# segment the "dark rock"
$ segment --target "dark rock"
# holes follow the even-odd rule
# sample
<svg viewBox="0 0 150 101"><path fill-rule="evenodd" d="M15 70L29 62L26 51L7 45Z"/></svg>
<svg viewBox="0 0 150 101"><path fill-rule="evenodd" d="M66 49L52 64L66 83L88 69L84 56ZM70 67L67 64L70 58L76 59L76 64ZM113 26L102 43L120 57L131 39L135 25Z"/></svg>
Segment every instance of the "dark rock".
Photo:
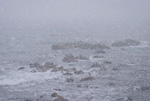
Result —
<svg viewBox="0 0 150 101"><path fill-rule="evenodd" d="M150 86L144 86L140 88L142 90L140 91L145 91L150 90Z"/></svg>
<svg viewBox="0 0 150 101"><path fill-rule="evenodd" d="M43 98L45 96L41 95L40 98Z"/></svg>
<svg viewBox="0 0 150 101"><path fill-rule="evenodd" d="M58 72L59 70L55 68L50 71L52 72Z"/></svg>
<svg viewBox="0 0 150 101"><path fill-rule="evenodd" d="M56 65L54 63L50 62L46 62L44 65L38 68L37 68L39 72L45 72L51 69L55 69L56 67Z"/></svg>
<svg viewBox="0 0 150 101"><path fill-rule="evenodd" d="M42 66L38 63L37 62L29 64L30 68L38 68Z"/></svg>
<svg viewBox="0 0 150 101"><path fill-rule="evenodd" d="M107 64L112 64L112 62L110 61L105 61L102 63Z"/></svg>
<svg viewBox="0 0 150 101"><path fill-rule="evenodd" d="M95 55L97 56L93 56L93 58L104 58L104 56L99 56Z"/></svg>
<svg viewBox="0 0 150 101"><path fill-rule="evenodd" d="M69 63L72 62L77 62L77 60L72 54L69 54L65 55L65 56L62 61L65 62Z"/></svg>
<svg viewBox="0 0 150 101"><path fill-rule="evenodd" d="M25 99L27 100L23 100L26 101L33 101L29 99Z"/></svg>
<svg viewBox="0 0 150 101"><path fill-rule="evenodd" d="M102 67L102 65L98 63L93 63L91 67Z"/></svg>
<svg viewBox="0 0 150 101"><path fill-rule="evenodd" d="M140 42L135 40L129 39L127 39L123 41L117 41L111 44L112 46L117 47L131 46L136 46L140 45Z"/></svg>
<svg viewBox="0 0 150 101"><path fill-rule="evenodd" d="M51 94L52 97L57 97L59 95L56 93Z"/></svg>
<svg viewBox="0 0 150 101"><path fill-rule="evenodd" d="M85 81L90 80L94 80L94 77L92 76L87 77L83 78L79 81Z"/></svg>
<svg viewBox="0 0 150 101"><path fill-rule="evenodd" d="M77 85L78 88L81 88L81 85Z"/></svg>
<svg viewBox="0 0 150 101"><path fill-rule="evenodd" d="M61 91L61 89L52 89L56 91Z"/></svg>
<svg viewBox="0 0 150 101"><path fill-rule="evenodd" d="M30 72L35 73L37 71L34 69Z"/></svg>
<svg viewBox="0 0 150 101"><path fill-rule="evenodd" d="M72 75L72 73L70 73L66 72L68 73L63 73L63 75Z"/></svg>
<svg viewBox="0 0 150 101"><path fill-rule="evenodd" d="M19 67L18 70L22 70L26 68L24 67Z"/></svg>
<svg viewBox="0 0 150 101"><path fill-rule="evenodd" d="M83 74L85 73L81 70L73 72L76 74Z"/></svg>
<svg viewBox="0 0 150 101"><path fill-rule="evenodd" d="M54 93L50 96L54 97L58 97L52 101L70 101L64 98L64 97L57 94L58 93Z"/></svg>
<svg viewBox="0 0 150 101"><path fill-rule="evenodd" d="M67 78L66 81L67 82L73 82L75 80L71 78Z"/></svg>
<svg viewBox="0 0 150 101"><path fill-rule="evenodd" d="M57 98L52 101L70 101L61 96L57 96Z"/></svg>
<svg viewBox="0 0 150 101"><path fill-rule="evenodd" d="M102 54L107 53L103 50L99 50L93 53L97 54Z"/></svg>
<svg viewBox="0 0 150 101"><path fill-rule="evenodd" d="M55 68L56 66L54 63L50 62L46 62L44 66L42 67L47 68Z"/></svg>
<svg viewBox="0 0 150 101"><path fill-rule="evenodd" d="M116 68L111 69L115 71L119 70L119 69L115 67Z"/></svg>
<svg viewBox="0 0 150 101"><path fill-rule="evenodd" d="M88 57L81 55L77 56L76 55L75 59L82 60L87 60L88 58Z"/></svg>
<svg viewBox="0 0 150 101"><path fill-rule="evenodd" d="M69 43L58 43L54 45L52 45L52 49L54 50L58 50L71 49L79 48L80 49L109 49L109 47L108 46L99 44L100 43L94 44L80 41L79 42Z"/></svg>
<svg viewBox="0 0 150 101"><path fill-rule="evenodd" d="M63 68L65 67L61 66L57 68L58 70L63 71L65 69Z"/></svg>
<svg viewBox="0 0 150 101"><path fill-rule="evenodd" d="M109 85L110 86L114 86L115 85L112 81Z"/></svg>

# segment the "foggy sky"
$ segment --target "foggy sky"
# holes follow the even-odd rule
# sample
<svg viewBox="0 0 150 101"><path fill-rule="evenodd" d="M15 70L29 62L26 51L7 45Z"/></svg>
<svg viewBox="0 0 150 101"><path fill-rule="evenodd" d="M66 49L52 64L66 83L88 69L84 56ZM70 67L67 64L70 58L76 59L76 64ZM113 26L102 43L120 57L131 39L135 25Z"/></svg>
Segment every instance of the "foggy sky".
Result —
<svg viewBox="0 0 150 101"><path fill-rule="evenodd" d="M149 26L150 24L150 0L0 0L0 29L12 29L41 28L65 27L82 27L87 26L91 27L98 26L116 26L120 27L129 26Z"/></svg>

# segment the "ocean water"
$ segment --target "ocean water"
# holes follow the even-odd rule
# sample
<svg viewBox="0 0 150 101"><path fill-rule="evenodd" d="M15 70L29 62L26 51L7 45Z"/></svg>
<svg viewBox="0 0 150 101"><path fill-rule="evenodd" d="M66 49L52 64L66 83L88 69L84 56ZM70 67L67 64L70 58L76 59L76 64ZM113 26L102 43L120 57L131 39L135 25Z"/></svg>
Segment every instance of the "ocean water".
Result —
<svg viewBox="0 0 150 101"><path fill-rule="evenodd" d="M56 86L66 90L66 86L69 87L67 91L61 92L66 96L71 93L73 94L67 99L74 99L71 101L86 101L84 97L89 95L92 91L96 93L91 97L96 96L92 101L98 101L98 99L103 99L103 101L120 101L112 99L118 99L118 97L123 97L127 95L128 90L131 92L133 92L128 89L132 87L147 85L150 80L148 77L150 63L150 35L147 33L144 34L140 33L135 34L127 33L126 34L122 33L111 33L109 32L104 34L100 31L87 31L83 30L83 31L49 30L44 30L46 31L40 30L11 30L9 31L1 31L0 34L0 86L1 86L0 92L8 91L8 94L16 90L16 95L14 94L7 98L4 93L1 93L0 96L1 97L0 101L6 99L4 100L12 99L9 101L16 101L12 98L18 98L18 101L25 95L19 95L19 91L26 95L27 92L35 93L40 95L41 93L36 91L36 87L40 87L43 83L46 86L40 89L43 93L48 94L47 88L52 92L51 88ZM82 87L82 91L73 89L72 87L76 86L79 82L71 84L67 84L62 81L67 77L62 77L61 73L50 73L49 71L44 73L30 73L31 69L29 68L29 64L36 62L43 64L48 61L54 62L58 65L62 65L69 66L63 63L62 64L62 59L66 53L83 54L91 57L93 56L92 51L88 50L87 51L83 50L69 50L63 51L61 50L57 51L53 51L51 48L52 45L56 43L75 42L80 41L94 43L100 43L108 45L112 48L106 51L106 54L103 55L105 60L111 61L114 64L105 67L109 70L99 74L96 70L92 70L90 69L86 70L85 68L89 67L90 63L96 62L101 60L92 59L84 63L82 61L74 65L78 69L82 69L86 72L90 72L97 78L95 81L86 83L81 83L81 85L95 85L99 87L96 91L91 88L88 90ZM141 45L133 47L123 47L123 49L111 47L110 45L112 42L125 39L132 39L140 41ZM118 88L114 87L114 88L104 87L109 82L107 81L111 82L111 77L113 82L117 82ZM115 74L111 70L111 68L119 66L121 70L120 73ZM26 68L26 69L22 71L18 71L17 69L22 66ZM133 93L134 99L139 100L135 96L142 93ZM142 74L140 70L146 70L148 73ZM32 96L28 95L27 97L36 98L38 95ZM146 100L144 99L143 101L147 101L148 93L142 96L146 96ZM25 90L26 86L28 90L21 91L22 86ZM34 87L29 90L32 85L38 85ZM81 78L80 76L75 76L76 79ZM55 81L55 79L61 79L61 81ZM53 83L49 83L49 80L53 81ZM60 83L64 83L63 85L59 85ZM140 81L139 85L136 84ZM1 91L1 90L5 89L5 91ZM97 95L101 93L101 96ZM8 86L8 88L4 86ZM125 94L122 92L126 92ZM103 90L104 92L100 91Z"/></svg>

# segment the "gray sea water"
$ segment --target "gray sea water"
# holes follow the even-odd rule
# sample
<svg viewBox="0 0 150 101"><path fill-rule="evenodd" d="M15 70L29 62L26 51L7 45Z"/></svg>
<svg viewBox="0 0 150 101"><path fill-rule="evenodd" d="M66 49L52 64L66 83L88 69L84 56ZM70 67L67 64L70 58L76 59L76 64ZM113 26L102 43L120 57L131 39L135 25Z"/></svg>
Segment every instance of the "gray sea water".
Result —
<svg viewBox="0 0 150 101"><path fill-rule="evenodd" d="M126 98L130 93L135 101L149 101L149 90L146 90L146 92L134 92L134 88L136 90L141 89L138 87L149 87L150 77L149 79L150 53L150 34L148 33L112 33L106 33L99 31L87 31L85 30L81 31L51 30L35 30L12 30L8 31L4 30L0 32L0 93L0 101L25 101L25 98L35 99L39 98L40 94L46 94L53 93L51 89L57 87L57 88L66 89L60 93L72 101L100 101L99 99L103 99L101 101L130 101ZM91 88L87 89L83 87L83 89L75 90L78 83L80 82L71 83L73 84L64 83L63 81L65 77L61 77L61 73L56 73L52 74L48 72L44 73L39 73L35 74L31 73L27 70L19 72L16 70L20 67L23 66L28 68L30 63L38 62L42 64L47 61L51 61L58 64L63 62L61 61L65 53L83 54L88 56L92 56L92 53L89 51L86 52L82 50L57 51L53 51L51 48L52 45L56 43L72 42L76 42L80 41L94 43L100 43L105 44L109 46L112 42L126 39L132 39L140 41L142 45L135 47L126 47L122 50L119 48L112 48L106 52L104 56L104 60L110 60L113 64L105 67L109 69L97 75L97 72L91 71L91 74L96 76L97 79L91 82L81 83L82 87L87 85L93 87L93 85L98 86L98 89ZM97 60L90 60L84 63L80 62L75 66L86 71L85 67L89 67L90 62L97 62ZM110 88L106 86L104 86L111 82L116 83L117 87ZM119 73L112 72L111 68L116 67L114 66L120 67ZM55 81L56 78L62 79L59 81ZM88 94L92 92L96 94L90 95ZM75 76L76 79L82 77L78 76ZM48 101L46 97L45 100L39 100L42 101ZM145 73L141 72L143 71L148 71ZM12 92L16 92L13 95ZM10 96L6 96L7 93ZM55 57L56 53L58 55ZM51 91L46 91L49 89ZM90 68L88 71L90 72ZM91 96L91 98L88 97Z"/></svg>

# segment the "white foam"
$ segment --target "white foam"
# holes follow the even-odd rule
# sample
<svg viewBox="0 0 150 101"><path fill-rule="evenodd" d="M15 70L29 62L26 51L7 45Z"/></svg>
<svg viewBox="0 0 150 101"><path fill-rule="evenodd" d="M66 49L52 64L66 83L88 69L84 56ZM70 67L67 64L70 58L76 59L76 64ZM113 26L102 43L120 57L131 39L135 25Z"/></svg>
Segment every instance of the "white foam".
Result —
<svg viewBox="0 0 150 101"><path fill-rule="evenodd" d="M32 72L27 73L29 72L24 72L14 71L13 73L7 76L1 76L0 83L0 85L16 85L20 83L32 81L41 81L42 79L42 81L46 79L51 79L58 78L62 75L61 74L60 72L56 73L53 73L49 71L42 73L44 72L30 73Z"/></svg>

